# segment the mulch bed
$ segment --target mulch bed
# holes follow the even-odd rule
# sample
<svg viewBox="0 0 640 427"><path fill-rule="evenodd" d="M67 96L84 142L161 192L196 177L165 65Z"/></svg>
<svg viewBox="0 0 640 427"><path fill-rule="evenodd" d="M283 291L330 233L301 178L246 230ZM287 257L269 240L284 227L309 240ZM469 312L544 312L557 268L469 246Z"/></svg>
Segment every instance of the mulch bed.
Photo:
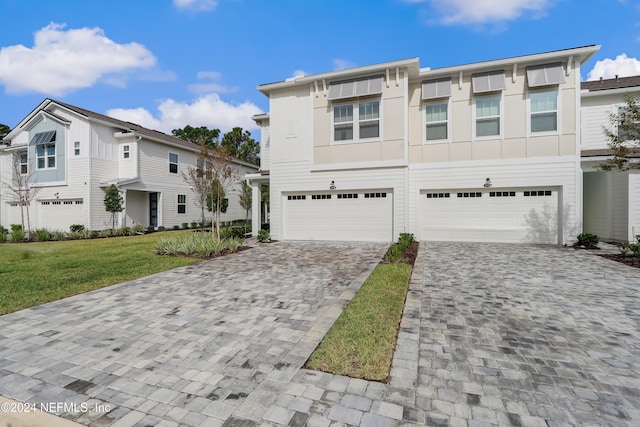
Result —
<svg viewBox="0 0 640 427"><path fill-rule="evenodd" d="M413 266L418 255L419 243L418 241L415 241L404 251L402 259L399 261L409 264Z"/></svg>
<svg viewBox="0 0 640 427"><path fill-rule="evenodd" d="M613 254L600 254L599 256L612 260L625 264L629 266L640 268L640 258L633 255Z"/></svg>

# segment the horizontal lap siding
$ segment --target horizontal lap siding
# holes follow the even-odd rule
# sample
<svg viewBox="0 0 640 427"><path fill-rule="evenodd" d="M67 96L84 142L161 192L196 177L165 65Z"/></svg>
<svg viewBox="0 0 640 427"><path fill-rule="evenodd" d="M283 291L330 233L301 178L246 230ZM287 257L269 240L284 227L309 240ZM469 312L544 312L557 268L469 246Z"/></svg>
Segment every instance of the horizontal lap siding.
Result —
<svg viewBox="0 0 640 427"><path fill-rule="evenodd" d="M563 163L550 163L546 162L505 165L498 163L492 165L474 166L468 163L460 164L448 163L440 168L410 168L409 175L409 231L417 233L419 226L419 214L418 203L421 190L432 189L471 189L476 188L483 189L486 177L490 178L494 188L523 187L562 187L562 206L563 216L561 223L564 233L564 241L574 240L578 230L576 222L576 162L569 162Z"/></svg>
<svg viewBox="0 0 640 427"><path fill-rule="evenodd" d="M629 178L629 211L631 215L629 221L630 226L628 240L634 240L636 235L640 235L640 173L636 172L631 172Z"/></svg>
<svg viewBox="0 0 640 427"><path fill-rule="evenodd" d="M307 161L273 164L270 183L270 206L272 222L270 226L272 236L277 239L282 237L283 218L282 211L282 192L289 192L296 191L303 192L328 191L331 181L335 181L337 191L361 190L381 188L393 190L393 235L396 239L398 234L404 232L405 213L404 169L397 168L381 169L370 169L339 171L310 172L311 164Z"/></svg>

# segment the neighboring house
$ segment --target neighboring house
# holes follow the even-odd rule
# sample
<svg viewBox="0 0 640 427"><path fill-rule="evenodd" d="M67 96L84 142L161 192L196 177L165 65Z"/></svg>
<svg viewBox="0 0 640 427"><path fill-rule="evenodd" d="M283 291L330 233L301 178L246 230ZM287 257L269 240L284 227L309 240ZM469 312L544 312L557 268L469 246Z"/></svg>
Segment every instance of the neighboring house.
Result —
<svg viewBox="0 0 640 427"><path fill-rule="evenodd" d="M320 240L390 241L407 231L421 240L557 243L573 242L582 225L582 198L580 159L580 66L599 49L598 45L436 69L421 68L417 58L305 76L259 86L258 90L269 98L269 113L253 117L261 127L262 172L247 176L254 188L254 207L261 185L270 185L270 228L273 239ZM254 221L258 221L259 213L254 211Z"/></svg>
<svg viewBox="0 0 640 427"><path fill-rule="evenodd" d="M582 138L582 168L584 172L584 231L598 235L602 240L623 241L633 241L640 232L640 171L614 172L604 172L596 166L612 155L608 145L608 139L603 132L604 128L612 129L611 117L616 117L620 109L625 107L625 95L640 96L640 76L582 82L581 106ZM640 157L637 152L633 157Z"/></svg>
<svg viewBox="0 0 640 427"><path fill-rule="evenodd" d="M112 183L117 186L125 201L125 209L118 217L118 226L173 226L200 220L200 210L195 201L195 195L181 174L196 163L199 146L172 136L51 99L46 99L5 136L0 161L0 176L4 184L12 182L12 152L20 153L21 171L39 191L30 208L31 229L41 228L67 230L71 224L81 224L90 229L104 229L110 227L111 214L105 211L104 203L105 191ZM0 191L0 223L6 227L13 223L21 223L20 209L7 189L3 187ZM222 220L245 219L245 211L239 204L239 179L238 184L227 196L230 205ZM233 161L239 178L257 170L257 166L239 161Z"/></svg>

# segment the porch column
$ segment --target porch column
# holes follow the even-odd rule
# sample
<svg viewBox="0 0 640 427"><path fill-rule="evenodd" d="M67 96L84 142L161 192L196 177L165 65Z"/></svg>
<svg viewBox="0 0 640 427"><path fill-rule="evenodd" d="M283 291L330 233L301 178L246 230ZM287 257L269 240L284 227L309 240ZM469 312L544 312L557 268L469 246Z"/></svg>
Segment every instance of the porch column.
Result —
<svg viewBox="0 0 640 427"><path fill-rule="evenodd" d="M252 227L252 235L253 237L257 236L259 231L261 227L261 211L262 207L261 200L261 193L260 189L261 185L260 183L248 181L252 189L252 207L251 211Z"/></svg>

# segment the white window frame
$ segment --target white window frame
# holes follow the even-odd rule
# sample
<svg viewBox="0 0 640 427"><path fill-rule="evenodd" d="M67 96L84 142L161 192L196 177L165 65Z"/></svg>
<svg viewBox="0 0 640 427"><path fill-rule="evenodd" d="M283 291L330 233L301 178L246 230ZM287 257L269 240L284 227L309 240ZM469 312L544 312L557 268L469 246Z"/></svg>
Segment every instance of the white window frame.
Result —
<svg viewBox="0 0 640 427"><path fill-rule="evenodd" d="M79 156L81 152L80 149L80 141L75 141L74 144L74 156Z"/></svg>
<svg viewBox="0 0 640 427"><path fill-rule="evenodd" d="M497 94L480 95L474 96L472 116L472 134L473 140L487 140L504 139L504 123L505 119L504 110L504 100L503 93L501 92ZM477 117L477 101L481 99L485 99L488 98L499 98L499 108L500 112L498 116ZM487 119L493 117L498 117L499 121L499 134L497 135L477 136L477 123L479 119Z"/></svg>
<svg viewBox="0 0 640 427"><path fill-rule="evenodd" d="M558 87L544 87L546 88L534 89L530 89L527 93L527 126L528 136L535 136L556 135L560 133L561 123L561 92ZM556 95L556 110L539 111L534 113L531 106L531 97L532 93L547 92L549 91L555 91ZM548 114L555 111L556 115L556 130L546 131L538 131L536 132L532 131L532 116L535 114Z"/></svg>
<svg viewBox="0 0 640 427"><path fill-rule="evenodd" d="M130 157L130 145L126 144L127 145L123 145L123 159L129 159Z"/></svg>
<svg viewBox="0 0 640 427"><path fill-rule="evenodd" d="M25 151L20 151L19 154L19 162L20 162L19 166L20 174L23 175L27 175L28 173L28 153L25 149Z"/></svg>
<svg viewBox="0 0 640 427"><path fill-rule="evenodd" d="M172 174L178 174L179 172L179 154L174 152L169 152L168 158L169 164L169 173ZM176 155L176 161L172 163L171 159L172 155ZM175 172L170 169L172 169L172 165L175 165Z"/></svg>
<svg viewBox="0 0 640 427"><path fill-rule="evenodd" d="M187 213L187 198L186 194L178 194L177 197L177 211L176 211L178 215L186 215ZM184 209L184 212L180 212L180 209L181 205ZM185 200L182 202L180 201L182 196L183 199Z"/></svg>
<svg viewBox="0 0 640 427"><path fill-rule="evenodd" d="M381 141L383 132L382 125L383 121L382 116L382 98L367 98L352 100L351 102L331 103L331 140L333 144L346 144L368 142L377 142ZM378 102L378 118L360 120L360 105L374 102ZM368 122L372 122L377 120L378 124L378 137L360 138L360 125ZM335 122L335 109L343 106L352 106L353 112L353 120L350 122ZM344 140L335 140L335 129L337 125L349 124L347 123L351 123L353 128L353 138Z"/></svg>
<svg viewBox="0 0 640 427"><path fill-rule="evenodd" d="M428 102L424 103L422 116L423 118L423 143L430 144L447 143L451 141L451 116L450 112L451 108L451 104L449 99L437 101ZM438 121L430 122L427 121L427 107L437 105L446 105L447 109L447 119L442 121ZM427 140L427 126L430 124L439 124L442 123L447 123L446 131L447 137L443 139Z"/></svg>
<svg viewBox="0 0 640 427"><path fill-rule="evenodd" d="M40 144L36 146L36 170L51 170L56 169L56 146L55 142L44 144ZM39 162L40 158L44 160L44 167L39 167ZM43 147L44 153L43 155L38 154L39 147ZM53 154L48 153L48 147L53 147ZM50 160L53 160L53 166L50 166Z"/></svg>

